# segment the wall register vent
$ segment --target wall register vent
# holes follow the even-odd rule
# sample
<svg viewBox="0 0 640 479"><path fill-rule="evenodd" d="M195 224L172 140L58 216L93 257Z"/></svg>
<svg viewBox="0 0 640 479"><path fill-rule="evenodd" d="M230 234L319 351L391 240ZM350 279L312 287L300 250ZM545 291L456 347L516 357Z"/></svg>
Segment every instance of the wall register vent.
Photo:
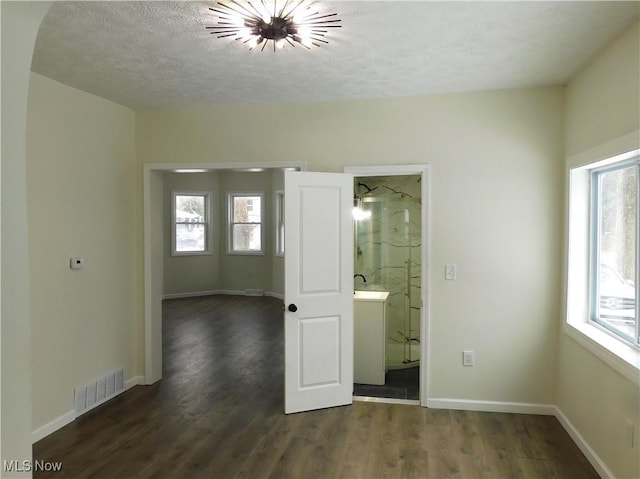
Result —
<svg viewBox="0 0 640 479"><path fill-rule="evenodd" d="M80 387L74 388L74 394L75 412L77 417L83 414L123 392L125 387L124 380L124 368L108 373L93 381Z"/></svg>

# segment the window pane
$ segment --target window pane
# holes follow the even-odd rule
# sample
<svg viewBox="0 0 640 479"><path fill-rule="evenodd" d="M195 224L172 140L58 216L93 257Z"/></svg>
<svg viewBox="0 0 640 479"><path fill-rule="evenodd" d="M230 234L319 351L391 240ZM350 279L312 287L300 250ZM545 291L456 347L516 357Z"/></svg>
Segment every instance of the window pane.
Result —
<svg viewBox="0 0 640 479"><path fill-rule="evenodd" d="M233 251L261 251L261 229L260 225L248 224L233 224Z"/></svg>
<svg viewBox="0 0 640 479"><path fill-rule="evenodd" d="M201 251L205 251L205 224L176 224L176 252Z"/></svg>
<svg viewBox="0 0 640 479"><path fill-rule="evenodd" d="M175 214L175 221L179 223L184 222L190 222L203 223L205 220L205 196L203 195L194 196L186 195L176 195L175 200L176 209Z"/></svg>
<svg viewBox="0 0 640 479"><path fill-rule="evenodd" d="M248 223L252 222L261 223L261 196L235 196L233 199L233 223Z"/></svg>
<svg viewBox="0 0 640 479"><path fill-rule="evenodd" d="M598 235L598 252L599 264L597 304L599 318L606 325L632 339L635 335L636 310L635 305L637 300L635 284L636 274L636 224L638 215L637 206L637 167L628 167L599 174Z"/></svg>

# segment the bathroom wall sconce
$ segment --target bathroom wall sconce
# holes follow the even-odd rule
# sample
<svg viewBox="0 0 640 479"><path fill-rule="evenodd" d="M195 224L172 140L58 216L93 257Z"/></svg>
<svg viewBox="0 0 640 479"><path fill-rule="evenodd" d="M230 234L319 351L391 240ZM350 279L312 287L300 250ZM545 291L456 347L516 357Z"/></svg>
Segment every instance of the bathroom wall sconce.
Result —
<svg viewBox="0 0 640 479"><path fill-rule="evenodd" d="M371 211L362 209L362 198L359 196L354 196L354 206L352 211L354 219L357 221L365 220L371 218Z"/></svg>

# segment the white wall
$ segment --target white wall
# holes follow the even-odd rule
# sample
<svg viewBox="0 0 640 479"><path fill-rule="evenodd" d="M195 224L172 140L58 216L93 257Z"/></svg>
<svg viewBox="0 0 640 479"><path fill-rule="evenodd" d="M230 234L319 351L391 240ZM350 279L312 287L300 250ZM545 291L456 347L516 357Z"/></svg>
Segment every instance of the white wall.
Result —
<svg viewBox="0 0 640 479"><path fill-rule="evenodd" d="M637 382L629 380L564 333L560 335L557 405L616 478L640 478L638 431L640 425L640 389ZM566 111L566 156L573 156L615 140L640 128L639 96L640 74L640 43L639 28L636 24L590 64L568 85ZM636 427L635 448L631 448L625 424L626 420L634 422Z"/></svg>
<svg viewBox="0 0 640 479"><path fill-rule="evenodd" d="M558 320L560 313L563 181L563 88L558 87L334 103L249 106L178 111L137 111L137 162L175 163L177 158L186 163L305 161L311 171L342 171L344 166L420 163L431 163L431 346L430 397L544 404L554 403ZM462 368L461 350L475 349L477 365L473 368ZM458 264L458 281L444 282L444 264Z"/></svg>
<svg viewBox="0 0 640 479"><path fill-rule="evenodd" d="M58 83L37 74L32 74L29 99L27 145L27 181L29 216L29 246L32 314L31 361L33 424L35 430L73 409L73 389L119 367L125 367L127 380L142 373L142 364L136 363L135 350L138 340L136 280L136 210L135 117L133 111L105 100ZM68 265L71 256L84 256L85 269L72 271Z"/></svg>
<svg viewBox="0 0 640 479"><path fill-rule="evenodd" d="M26 141L28 89L31 59L39 24L52 2L6 2L0 2L2 46L1 57L2 65L1 102L2 106L1 183L2 224L1 237L1 329L0 460L19 461L31 459L31 386L29 276L26 171ZM0 470L1 477L31 477L31 473L11 473L3 469Z"/></svg>

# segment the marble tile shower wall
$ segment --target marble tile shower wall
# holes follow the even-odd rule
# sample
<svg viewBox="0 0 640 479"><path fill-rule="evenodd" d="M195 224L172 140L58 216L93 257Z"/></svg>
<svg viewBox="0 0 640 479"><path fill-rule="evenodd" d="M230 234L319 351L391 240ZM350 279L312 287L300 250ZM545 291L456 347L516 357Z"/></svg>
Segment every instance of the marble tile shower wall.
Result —
<svg viewBox="0 0 640 479"><path fill-rule="evenodd" d="M409 359L417 360L418 341L413 341L412 358L408 357L410 349L401 347L407 340L420 339L421 275L421 195L420 175L405 176L371 177L355 178L354 192L362 199L362 209L372 211L370 219L358 221L356 225L355 264L355 273L363 274L368 281L364 284L360 278L355 278L355 289L365 289L389 291L388 345L399 345L390 349L389 363L405 362ZM401 357L391 354L397 350Z"/></svg>

